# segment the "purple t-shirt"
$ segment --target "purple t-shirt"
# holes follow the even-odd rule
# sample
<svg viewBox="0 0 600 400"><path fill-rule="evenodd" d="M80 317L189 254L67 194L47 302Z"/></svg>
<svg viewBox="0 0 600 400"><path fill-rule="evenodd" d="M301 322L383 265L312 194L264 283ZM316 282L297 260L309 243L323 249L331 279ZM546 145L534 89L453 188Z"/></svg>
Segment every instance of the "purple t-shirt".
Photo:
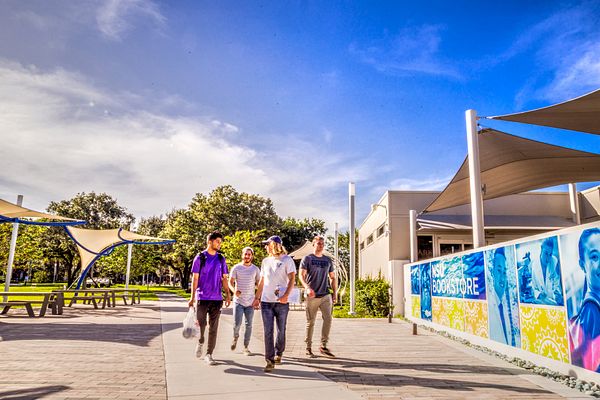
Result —
<svg viewBox="0 0 600 400"><path fill-rule="evenodd" d="M224 256L218 254L210 255L207 251L203 251L206 257L206 261L201 272L200 271L200 253L195 258L192 267L192 273L200 273L196 292L196 300L223 300L222 291L222 281L223 275L228 275L228 270Z"/></svg>

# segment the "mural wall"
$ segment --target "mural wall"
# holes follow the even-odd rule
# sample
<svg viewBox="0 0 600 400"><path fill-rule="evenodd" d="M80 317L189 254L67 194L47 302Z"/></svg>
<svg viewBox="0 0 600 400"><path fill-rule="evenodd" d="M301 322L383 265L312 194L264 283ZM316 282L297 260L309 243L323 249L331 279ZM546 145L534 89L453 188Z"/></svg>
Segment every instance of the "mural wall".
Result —
<svg viewBox="0 0 600 400"><path fill-rule="evenodd" d="M411 281L411 316L563 362L572 364L596 372L600 372L600 223L593 223L511 243L444 257L426 262L409 265Z"/></svg>

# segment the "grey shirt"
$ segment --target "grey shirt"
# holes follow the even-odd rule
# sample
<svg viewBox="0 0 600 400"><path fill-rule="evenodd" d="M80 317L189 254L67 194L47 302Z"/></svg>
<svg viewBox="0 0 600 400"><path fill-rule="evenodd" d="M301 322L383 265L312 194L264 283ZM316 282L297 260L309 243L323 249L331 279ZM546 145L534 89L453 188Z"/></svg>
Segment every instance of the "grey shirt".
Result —
<svg viewBox="0 0 600 400"><path fill-rule="evenodd" d="M309 254L303 258L300 264L300 269L303 269L307 271L306 279L305 279L310 288L314 290L316 297L322 297L328 295L330 286L329 277L329 273L334 271L333 264L330 258L324 255L319 257L313 254Z"/></svg>

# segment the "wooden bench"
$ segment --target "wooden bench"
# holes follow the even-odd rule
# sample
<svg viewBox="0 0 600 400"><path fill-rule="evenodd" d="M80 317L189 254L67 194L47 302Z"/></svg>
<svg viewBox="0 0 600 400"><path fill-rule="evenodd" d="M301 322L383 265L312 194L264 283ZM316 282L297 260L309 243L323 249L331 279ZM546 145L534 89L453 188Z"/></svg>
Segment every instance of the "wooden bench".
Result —
<svg viewBox="0 0 600 400"><path fill-rule="evenodd" d="M4 302L0 302L0 306L5 306L0 314L7 314L11 307L14 306L23 306L25 307L29 317L35 317L35 315L30 301L2 301Z"/></svg>
<svg viewBox="0 0 600 400"><path fill-rule="evenodd" d="M43 297L40 299L27 299L22 301L29 303L30 308L32 304L40 304L39 316L41 317L45 315L48 307L50 307L53 315L62 315L64 304L64 297L62 293L54 291L54 292L12 292L0 292L0 297L4 298L4 302L13 303L12 305L23 305L21 304L14 304L16 301L8 301L9 298L20 297ZM9 307L6 311L8 311Z"/></svg>
<svg viewBox="0 0 600 400"><path fill-rule="evenodd" d="M61 290L62 294L73 294L68 305L70 308L73 304L77 304L77 301L81 301L85 304L92 304L96 310L98 308L98 304L97 300L100 300L101 308L105 309L107 305L111 308L111 300L109 296L109 290L105 289L75 289L73 290Z"/></svg>
<svg viewBox="0 0 600 400"><path fill-rule="evenodd" d="M116 295L123 299L123 303L126 305L128 304L127 301L129 297L131 299L131 303L132 305L136 303L136 296L137 298L137 304L141 304L141 290L139 289L110 289L116 297ZM113 307L114 305L114 298L113 300Z"/></svg>

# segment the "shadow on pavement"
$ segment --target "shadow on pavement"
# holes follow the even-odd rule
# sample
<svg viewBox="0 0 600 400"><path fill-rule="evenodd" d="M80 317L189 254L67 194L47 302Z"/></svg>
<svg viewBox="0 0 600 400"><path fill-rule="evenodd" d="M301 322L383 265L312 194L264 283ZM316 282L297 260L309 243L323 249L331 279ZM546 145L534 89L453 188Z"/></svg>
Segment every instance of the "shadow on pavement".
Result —
<svg viewBox="0 0 600 400"><path fill-rule="evenodd" d="M525 388L472 380L453 379L454 377L463 376L467 374L479 375L483 374L490 375L507 375L526 374L527 372L521 369L476 365L425 364L413 363L398 363L383 361L357 360L346 358L329 359L325 358L316 358L312 359L289 357L289 361L304 365L309 365L316 369L319 373L337 383L356 383L366 385L395 387L412 386L449 390L457 390L472 391L478 388L503 390L521 393L544 393L553 394L549 391L529 387ZM443 374L460 374L441 379L430 376L426 378L396 373L381 373L381 369L390 370L412 370ZM363 369L373 369L372 373ZM355 370L351 368L362 368L363 370Z"/></svg>
<svg viewBox="0 0 600 400"><path fill-rule="evenodd" d="M308 380L323 380L316 376L314 371L302 371L287 369L285 364L278 364L273 371L268 373L268 376L277 378L290 379L296 379L305 381ZM227 368L223 371L230 374L251 376L254 375L266 376L262 366L246 365L233 361L228 360L218 361L218 364L230 365L232 368Z"/></svg>
<svg viewBox="0 0 600 400"><path fill-rule="evenodd" d="M20 323L3 324L0 333L3 341L36 340L69 340L123 343L147 347L150 341L159 336L164 332L182 328L181 322L162 324L158 323L154 324L117 324L95 323L69 323L65 324L49 323Z"/></svg>
<svg viewBox="0 0 600 400"><path fill-rule="evenodd" d="M65 390L69 389L70 387L62 385L57 385L55 386L49 386L34 388L20 389L8 391L0 392L0 399L9 400L15 400L38 399L42 398L48 395L58 393Z"/></svg>

